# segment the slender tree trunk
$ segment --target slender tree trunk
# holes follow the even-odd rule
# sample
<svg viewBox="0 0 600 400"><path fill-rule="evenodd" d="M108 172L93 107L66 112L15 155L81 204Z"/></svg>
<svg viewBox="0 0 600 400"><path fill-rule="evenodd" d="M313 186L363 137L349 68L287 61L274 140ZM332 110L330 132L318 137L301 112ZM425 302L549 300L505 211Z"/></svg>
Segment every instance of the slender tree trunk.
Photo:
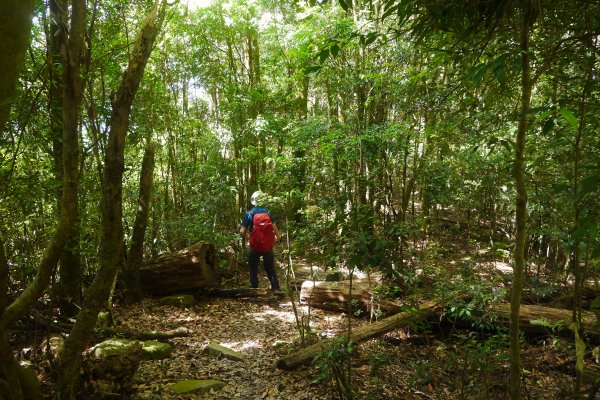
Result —
<svg viewBox="0 0 600 400"><path fill-rule="evenodd" d="M521 390L520 385L521 375L519 321L520 305L524 279L527 206L527 191L525 179L525 167L524 163L530 103L531 103L532 83L530 72L529 37L529 32L532 21L531 11L528 6L522 12L522 23L520 35L520 48L522 60L522 68L521 81L522 89L520 113L515 150L515 158L513 168L513 174L516 190L516 221L515 244L513 259L514 266L511 299L511 315L509 335L511 359L510 372L510 399L517 400L521 398Z"/></svg>
<svg viewBox="0 0 600 400"><path fill-rule="evenodd" d="M133 230L130 249L127 260L124 267L124 280L126 292L126 299L131 302L137 301L141 298L140 277L140 265L143 260L144 240L150 207L150 203L152 196L154 165L154 146L149 141L145 150L140 177L140 185L137 212Z"/></svg>
<svg viewBox="0 0 600 400"><path fill-rule="evenodd" d="M0 58L0 130L3 130L5 124L8 120L11 107L14 101L15 89L21 69L24 63L31 32L32 16L35 3L33 0L0 0L0 54L3 54Z"/></svg>
<svg viewBox="0 0 600 400"><path fill-rule="evenodd" d="M70 79L62 72L67 70L61 52L67 44L68 0L51 0L49 4L50 11L48 68L50 77L49 102L50 114L50 125L52 133L53 153L56 179L60 184L57 197L58 209L60 209L60 193L62 193L63 171L63 129L77 132L77 124L79 112L80 93L76 93L74 98L65 98L64 92L65 88L64 79ZM58 294L61 311L68 316L74 316L81 302L81 264L79 247L79 217L78 205L76 200L73 217L74 221L70 236L62 252L59 264L59 277ZM71 126L65 128L63 114L66 112L70 113L76 112L76 117L69 117ZM74 73L79 77L79 60L77 60Z"/></svg>
<svg viewBox="0 0 600 400"><path fill-rule="evenodd" d="M575 326L576 366L576 378L574 390L575 396L579 396L581 391L581 387L583 380L585 365L584 359L585 351L584 332L582 322L582 292L585 279L584 270L580 265L581 243L579 235L573 234L572 270L575 278L574 287L574 296L573 321ZM586 102L591 93L592 83L594 77L595 53L593 50L589 60L585 82L580 100L578 113L579 119L579 123L576 134L573 152L574 157L573 164L573 180L572 184L574 217L573 232L578 232L581 227L581 221L582 205L577 195L580 183L581 167L581 144L583 133L586 123ZM590 26L590 19L589 8L586 7L585 14L586 23ZM595 48L591 39L592 35L590 33L587 43L589 49Z"/></svg>
<svg viewBox="0 0 600 400"><path fill-rule="evenodd" d="M66 26L68 14L67 12L68 4L68 0L49 0L49 28L47 41L48 43L48 68L50 84L48 96L50 120L50 126L52 141L54 168L54 174L58 181L62 183L63 173L62 150L63 120L63 92L64 88L63 83L63 62L61 54L60 56L61 47L65 45L67 28ZM60 198L62 194L62 187L57 187L57 202L60 203Z"/></svg>
<svg viewBox="0 0 600 400"><path fill-rule="evenodd" d="M64 347L59 356L60 364L57 389L61 399L74 399L77 392L77 380L81 363L81 354L90 339L100 311L106 305L117 270L122 261L123 249L122 200L122 179L124 171L124 152L125 140L129 126L129 118L133 101L138 89L149 57L153 49L155 40L163 22L166 9L166 1L157 1L146 19L136 39L127 68L123 75L122 80L114 101L111 117L109 139L106 151L104 175L102 183L102 240L100 252L100 266L92 283L89 288L73 329L65 342Z"/></svg>

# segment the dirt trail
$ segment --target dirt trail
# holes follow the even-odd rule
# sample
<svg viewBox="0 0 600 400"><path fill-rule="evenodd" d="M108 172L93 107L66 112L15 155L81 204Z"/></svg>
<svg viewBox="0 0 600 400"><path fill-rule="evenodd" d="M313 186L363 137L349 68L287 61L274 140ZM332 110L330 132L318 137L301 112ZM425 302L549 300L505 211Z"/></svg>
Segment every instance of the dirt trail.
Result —
<svg viewBox="0 0 600 400"><path fill-rule="evenodd" d="M261 302L246 300L206 299L188 308L164 306L149 301L140 306L116 309L118 320L125 321L129 327L147 328L151 326L153 330L166 330L183 326L194 331L191 337L173 339L174 350L172 356L165 360L144 362L140 365L139 374L143 382L139 385L137 398L144 399L293 399L335 399L328 388L311 383L315 378L316 369L309 368L291 373L278 370L275 365L277 358L285 353L286 349L298 336L295 330L295 320L291 304L288 300ZM217 379L227 382L227 387L209 394L177 396L167 389L168 384L185 379ZM215 358L201 352L209 342L216 342L243 354L247 359L239 362ZM342 316L314 311L313 326L322 334L338 331Z"/></svg>

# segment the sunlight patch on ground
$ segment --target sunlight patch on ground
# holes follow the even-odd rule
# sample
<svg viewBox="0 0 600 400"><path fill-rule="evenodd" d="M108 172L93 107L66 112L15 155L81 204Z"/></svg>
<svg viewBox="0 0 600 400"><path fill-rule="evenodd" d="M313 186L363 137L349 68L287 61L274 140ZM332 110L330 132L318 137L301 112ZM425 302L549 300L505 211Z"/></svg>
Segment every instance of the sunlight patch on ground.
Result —
<svg viewBox="0 0 600 400"><path fill-rule="evenodd" d="M220 345L236 351L240 351L257 348L261 348L263 347L259 340L248 340L250 341L238 342L221 342L219 343Z"/></svg>
<svg viewBox="0 0 600 400"><path fill-rule="evenodd" d="M510 274L513 273L513 269L509 264L504 262L500 262L496 261L495 263L494 261L494 268L499 271L506 274Z"/></svg>
<svg viewBox="0 0 600 400"><path fill-rule="evenodd" d="M255 321L263 322L267 319L266 316L274 317L284 322L292 323L296 321L295 320L294 314L287 311L281 311L271 309L263 311L258 313L254 313L252 316Z"/></svg>

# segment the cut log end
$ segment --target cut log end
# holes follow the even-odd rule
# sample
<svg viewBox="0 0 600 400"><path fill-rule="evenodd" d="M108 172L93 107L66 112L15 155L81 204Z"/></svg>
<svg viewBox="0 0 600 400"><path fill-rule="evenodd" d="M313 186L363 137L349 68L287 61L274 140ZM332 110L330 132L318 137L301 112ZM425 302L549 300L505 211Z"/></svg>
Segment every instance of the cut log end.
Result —
<svg viewBox="0 0 600 400"><path fill-rule="evenodd" d="M140 277L142 288L151 295L162 295L193 292L205 288L218 287L220 281L217 267L215 245L204 242L200 242L174 253L162 256L144 263L140 269Z"/></svg>

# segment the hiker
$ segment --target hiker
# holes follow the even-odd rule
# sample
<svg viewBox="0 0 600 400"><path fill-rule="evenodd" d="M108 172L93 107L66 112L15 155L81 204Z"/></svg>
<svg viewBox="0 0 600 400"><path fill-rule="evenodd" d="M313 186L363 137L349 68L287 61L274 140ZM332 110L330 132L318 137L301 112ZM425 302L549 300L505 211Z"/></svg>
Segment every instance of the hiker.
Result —
<svg viewBox="0 0 600 400"><path fill-rule="evenodd" d="M265 194L260 191L255 191L251 197L251 203L254 207L250 210L246 212L239 228L240 234L245 235L249 231L249 239L248 262L251 288L258 288L258 271L260 258L263 258L264 267L268 278L271 284L271 289L274 294L282 295L275 269L273 249L276 241L280 236L280 232L275 223L275 219L271 214L264 206Z"/></svg>

